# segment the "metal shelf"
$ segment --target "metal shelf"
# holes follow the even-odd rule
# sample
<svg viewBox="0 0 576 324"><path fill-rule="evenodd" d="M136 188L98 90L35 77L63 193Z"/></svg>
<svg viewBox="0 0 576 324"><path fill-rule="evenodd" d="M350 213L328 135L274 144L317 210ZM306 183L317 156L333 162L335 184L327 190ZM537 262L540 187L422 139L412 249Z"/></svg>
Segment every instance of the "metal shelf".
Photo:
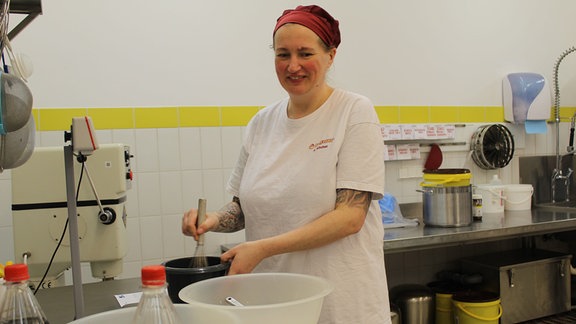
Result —
<svg viewBox="0 0 576 324"><path fill-rule="evenodd" d="M41 0L10 0L9 14L23 14L27 15L24 19L11 30L8 34L8 39L11 40L17 35L29 24L39 15L42 14Z"/></svg>

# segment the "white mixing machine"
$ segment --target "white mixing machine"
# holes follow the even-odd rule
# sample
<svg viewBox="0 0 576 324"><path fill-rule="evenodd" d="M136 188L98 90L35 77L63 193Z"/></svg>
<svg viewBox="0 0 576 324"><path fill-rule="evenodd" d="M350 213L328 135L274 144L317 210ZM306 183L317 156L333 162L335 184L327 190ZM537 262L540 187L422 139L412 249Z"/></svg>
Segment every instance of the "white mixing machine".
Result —
<svg viewBox="0 0 576 324"><path fill-rule="evenodd" d="M62 241L44 280L43 288L58 285L58 277L71 266L70 244L67 226L68 213L63 147L40 147L35 149L28 162L12 171L12 207L15 257L19 260L26 255L32 284L37 284L44 275L59 242ZM93 182L93 189L81 163L74 161L74 177L76 181L77 205L80 258L81 262L90 262L93 278L110 279L122 274L122 260L127 251L126 208L127 190L131 188L132 175L130 161L131 157L129 147L122 144L104 144L89 156L85 163Z"/></svg>

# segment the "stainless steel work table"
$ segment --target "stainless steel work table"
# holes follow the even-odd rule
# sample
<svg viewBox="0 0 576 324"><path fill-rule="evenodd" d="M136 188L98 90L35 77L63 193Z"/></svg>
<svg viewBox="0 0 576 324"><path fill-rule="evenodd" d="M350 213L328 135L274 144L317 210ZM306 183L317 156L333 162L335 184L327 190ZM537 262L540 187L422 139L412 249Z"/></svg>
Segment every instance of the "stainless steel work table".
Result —
<svg viewBox="0 0 576 324"><path fill-rule="evenodd" d="M84 305L84 316L121 308L114 295L133 293L141 291L140 277L131 279L112 280L86 284L83 285ZM74 307L73 286L64 286L47 289L43 289L39 290L36 296L50 324L61 324L68 323L74 320L75 311Z"/></svg>
<svg viewBox="0 0 576 324"><path fill-rule="evenodd" d="M385 228L384 245L384 250L389 253L459 245L501 240L512 238L523 237L574 230L576 230L576 208L571 209L551 208L538 208L522 211L507 211L503 213L484 214L482 221L473 223L469 226L459 227L434 227L422 225L402 228Z"/></svg>

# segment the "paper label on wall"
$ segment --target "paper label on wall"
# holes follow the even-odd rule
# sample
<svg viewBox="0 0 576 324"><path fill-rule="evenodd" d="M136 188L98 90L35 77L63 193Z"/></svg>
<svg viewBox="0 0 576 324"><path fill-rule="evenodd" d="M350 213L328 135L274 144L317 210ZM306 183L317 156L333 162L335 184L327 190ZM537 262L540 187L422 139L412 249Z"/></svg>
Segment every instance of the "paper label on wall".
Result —
<svg viewBox="0 0 576 324"><path fill-rule="evenodd" d="M396 147L396 145L386 145L387 149L388 160L397 160Z"/></svg>
<svg viewBox="0 0 576 324"><path fill-rule="evenodd" d="M436 138L439 139L443 139L448 138L447 132L446 129L446 125L435 125L436 129Z"/></svg>
<svg viewBox="0 0 576 324"><path fill-rule="evenodd" d="M382 136L384 140L398 140L402 139L402 136L401 129L400 125L388 124L386 125L381 125L381 130Z"/></svg>
<svg viewBox="0 0 576 324"><path fill-rule="evenodd" d="M426 139L437 139L436 128L436 126L434 125L426 125Z"/></svg>
<svg viewBox="0 0 576 324"><path fill-rule="evenodd" d="M388 131L389 125L381 125L381 134L384 140L388 140Z"/></svg>
<svg viewBox="0 0 576 324"><path fill-rule="evenodd" d="M389 125L388 132L388 139L391 140L398 140L402 139L402 133L400 125Z"/></svg>
<svg viewBox="0 0 576 324"><path fill-rule="evenodd" d="M446 132L447 136L447 138L452 139L456 138L455 137L456 127L455 125L445 125Z"/></svg>
<svg viewBox="0 0 576 324"><path fill-rule="evenodd" d="M405 140L409 140L414 139L414 135L415 125L401 125L402 139Z"/></svg>
<svg viewBox="0 0 576 324"><path fill-rule="evenodd" d="M422 124L417 124L416 126L415 124L413 138L416 139L426 139L426 133L427 129L426 125Z"/></svg>
<svg viewBox="0 0 576 324"><path fill-rule="evenodd" d="M409 148L411 157L411 159L419 159L421 158L420 149L420 145L416 143L412 143L414 144L409 144Z"/></svg>
<svg viewBox="0 0 576 324"><path fill-rule="evenodd" d="M410 145L408 144L399 144L401 145L396 145L397 159L398 160L409 160L412 158L411 155Z"/></svg>

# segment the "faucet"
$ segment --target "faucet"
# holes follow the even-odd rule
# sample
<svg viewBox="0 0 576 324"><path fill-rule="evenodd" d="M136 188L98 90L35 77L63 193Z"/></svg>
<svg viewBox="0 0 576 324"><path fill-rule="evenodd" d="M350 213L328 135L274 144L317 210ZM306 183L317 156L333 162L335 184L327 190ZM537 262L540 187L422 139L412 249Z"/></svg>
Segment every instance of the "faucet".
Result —
<svg viewBox="0 0 576 324"><path fill-rule="evenodd" d="M554 95L555 99L554 108L555 114L556 134L555 138L556 144L556 166L552 174L551 184L552 198L552 203L556 202L556 181L562 181L565 187L566 201L569 201L569 192L570 182L573 171L570 167L564 176L561 165L562 156L560 154L559 146L560 136L559 131L560 127L560 94L558 80L558 74L559 66L563 59L569 54L576 51L576 47L573 46L566 50L565 50L557 60L554 66ZM576 113L572 118L571 122L570 139L566 155L570 155L574 153L573 141L574 133L574 126L576 122Z"/></svg>

